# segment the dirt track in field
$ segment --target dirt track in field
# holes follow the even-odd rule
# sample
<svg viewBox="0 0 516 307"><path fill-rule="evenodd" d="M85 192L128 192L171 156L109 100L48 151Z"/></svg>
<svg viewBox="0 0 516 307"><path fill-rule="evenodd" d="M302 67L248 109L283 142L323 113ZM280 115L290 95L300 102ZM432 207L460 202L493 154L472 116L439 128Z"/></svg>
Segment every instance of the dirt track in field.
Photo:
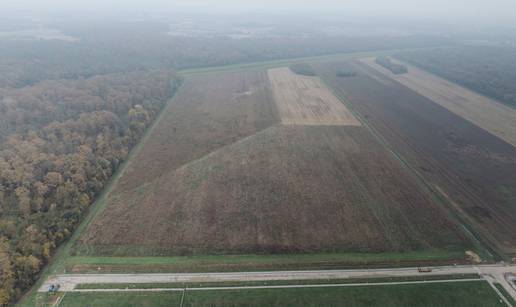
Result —
<svg viewBox="0 0 516 307"><path fill-rule="evenodd" d="M268 70L268 74L281 119L283 125L313 125L360 126L361 124L343 104L333 94L322 82L319 77L313 77L298 75L293 72L288 68L277 68Z"/></svg>
<svg viewBox="0 0 516 307"><path fill-rule="evenodd" d="M399 82L407 87L437 103L452 112L471 122L516 147L516 109L512 108L448 81L444 79L424 71L414 66L404 63L409 69L408 74L396 75L386 69L375 63L373 57L359 60L368 65L386 76Z"/></svg>

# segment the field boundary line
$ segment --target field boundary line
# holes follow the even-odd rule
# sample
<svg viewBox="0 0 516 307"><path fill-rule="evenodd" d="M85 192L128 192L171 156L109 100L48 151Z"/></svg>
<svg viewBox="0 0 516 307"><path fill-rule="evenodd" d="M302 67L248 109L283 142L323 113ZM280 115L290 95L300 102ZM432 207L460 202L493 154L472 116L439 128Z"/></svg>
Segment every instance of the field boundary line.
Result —
<svg viewBox="0 0 516 307"><path fill-rule="evenodd" d="M237 145L250 139L262 133L264 133L268 130L279 127L279 124L272 124L272 125L264 128L252 134L236 140L229 144L224 145L215 149L212 151L207 153L200 157L188 161L174 169L171 169L167 174L171 174L181 170L201 161L208 158L229 147ZM146 182L145 181L144 185L153 185L163 177L158 177ZM84 246L88 250L85 255L78 255L84 257L90 257L90 246ZM145 257L155 257L153 256L142 256ZM141 186L133 188L137 189ZM106 257L112 257L110 256L103 256ZM122 258L124 256L118 256ZM134 257L139 257L137 256L131 256Z"/></svg>
<svg viewBox="0 0 516 307"><path fill-rule="evenodd" d="M66 296L67 292L66 292L62 295L64 296L60 296L52 307L59 307L65 296Z"/></svg>
<svg viewBox="0 0 516 307"><path fill-rule="evenodd" d="M171 171L172 174L177 171L187 167L191 165L206 159L224 150L233 146L236 146L249 140L259 135L275 128L277 128L281 125L275 124L264 128L252 134L239 139L229 144L219 147L212 151L207 153L200 157L187 162L181 165L177 168ZM160 178L158 178L151 182L154 182Z"/></svg>
<svg viewBox="0 0 516 307"><path fill-rule="evenodd" d="M187 291L186 286L183 290L182 297L181 295L180 307L182 307L184 302L184 300L186 293L186 289Z"/></svg>

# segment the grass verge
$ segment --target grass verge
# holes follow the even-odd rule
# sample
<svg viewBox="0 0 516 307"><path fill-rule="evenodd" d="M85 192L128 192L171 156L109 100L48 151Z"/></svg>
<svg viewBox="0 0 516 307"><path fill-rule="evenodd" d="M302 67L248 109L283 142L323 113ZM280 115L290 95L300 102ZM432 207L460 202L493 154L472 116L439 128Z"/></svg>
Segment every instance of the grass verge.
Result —
<svg viewBox="0 0 516 307"><path fill-rule="evenodd" d="M142 307L149 306L156 307L161 307L180 306L182 294L181 292L163 292L143 293L138 293L67 293L60 302L59 307L64 307L81 306L79 307L89 306L102 307L100 306L119 307L139 306Z"/></svg>
<svg viewBox="0 0 516 307"><path fill-rule="evenodd" d="M153 292L107 293L68 293L61 302L60 307L79 306L107 306L111 307L126 306L180 306L183 299L182 307L191 306L380 306L385 307L396 306L426 306L455 307L459 306L480 307L502 306L497 295L485 280L476 282L462 282L431 284L385 285L354 287L334 287L291 289L218 290L202 291L195 291L187 290L183 298L183 292Z"/></svg>
<svg viewBox="0 0 516 307"><path fill-rule="evenodd" d="M231 282L214 282L192 283L141 283L137 284L133 283L119 283L81 284L77 285L76 289L154 289L159 288L163 289L170 288L191 288L220 287L262 286L289 285L308 285L331 284L341 284L360 283L369 284L373 283L396 282L441 280L480 279L479 274L464 274L460 275L446 275L418 276L396 277L374 278L364 279L366 278L354 278L340 279L300 280L266 281Z"/></svg>
<svg viewBox="0 0 516 307"><path fill-rule="evenodd" d="M164 257L93 257L85 256L69 257L66 262L66 271L76 273L112 273L197 272L252 271L275 270L325 269L371 267L392 267L445 264L451 264L464 262L465 254L463 250L452 251L448 250L425 251L398 253L327 253L305 254L257 255L211 255Z"/></svg>
<svg viewBox="0 0 516 307"><path fill-rule="evenodd" d="M516 306L516 302L513 298L506 290L502 285L498 283L494 283L494 285L500 292L512 305L512 306Z"/></svg>
<svg viewBox="0 0 516 307"><path fill-rule="evenodd" d="M382 55L392 55L400 51L414 51L428 48L407 48L405 49L395 49L371 51L353 52L322 55L318 56L293 58L267 61L234 64L221 66L215 66L199 68L185 69L179 71L180 74L184 76L199 74L203 74L223 72L233 71L274 68L292 65L292 64L305 63L316 63L337 60L342 60L360 57L370 57Z"/></svg>

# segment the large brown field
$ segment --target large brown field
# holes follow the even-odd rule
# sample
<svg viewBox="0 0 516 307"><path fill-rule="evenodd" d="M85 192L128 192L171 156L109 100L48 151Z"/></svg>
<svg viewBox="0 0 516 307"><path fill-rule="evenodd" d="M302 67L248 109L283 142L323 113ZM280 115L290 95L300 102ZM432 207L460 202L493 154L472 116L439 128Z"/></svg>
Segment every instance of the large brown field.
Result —
<svg viewBox="0 0 516 307"><path fill-rule="evenodd" d="M450 202L452 206L470 222L472 227L480 229L486 240L491 241L493 245L508 254L516 254L516 228L513 223L516 219L516 148L469 121L451 112L438 103L426 98L361 62L324 64L319 67L320 72L334 90L347 99L352 108L360 114L386 141L398 153L421 173L426 180ZM359 72L356 78L337 78L336 71L351 68Z"/></svg>
<svg viewBox="0 0 516 307"><path fill-rule="evenodd" d="M384 75L397 81L405 86L437 103L452 112L471 122L516 147L516 109L510 107L464 88L453 83L424 71L414 66L404 63L408 68L408 73L404 74L396 75L376 63L373 58L366 58L360 60Z"/></svg>
<svg viewBox="0 0 516 307"><path fill-rule="evenodd" d="M176 96L174 101L168 105L158 127L147 140L143 149L131 163L116 188L115 194L126 192L151 181L189 162L202 157L219 148L237 141L279 122L274 101L269 89L267 75L262 72L240 72L220 74L215 77L211 76L195 76L187 79Z"/></svg>
<svg viewBox="0 0 516 307"><path fill-rule="evenodd" d="M163 255L316 252L393 252L434 250L438 249L463 250L469 247L457 226L411 173L363 126L280 125L265 72L244 72L207 75L188 79L132 163L108 198L108 205L96 218L79 240L77 248L78 254L113 255Z"/></svg>

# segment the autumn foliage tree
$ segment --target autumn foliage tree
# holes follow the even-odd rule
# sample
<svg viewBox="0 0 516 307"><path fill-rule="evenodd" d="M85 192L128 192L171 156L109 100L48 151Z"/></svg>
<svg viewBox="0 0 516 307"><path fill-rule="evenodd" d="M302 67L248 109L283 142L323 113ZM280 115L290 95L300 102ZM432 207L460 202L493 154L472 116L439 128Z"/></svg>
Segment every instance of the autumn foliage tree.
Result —
<svg viewBox="0 0 516 307"><path fill-rule="evenodd" d="M34 282L39 272L59 244L68 238L97 195L122 162L176 89L179 80L170 72L158 71L108 75L84 80L62 81L48 81L29 87L0 91L0 305L4 305L16 298Z"/></svg>

